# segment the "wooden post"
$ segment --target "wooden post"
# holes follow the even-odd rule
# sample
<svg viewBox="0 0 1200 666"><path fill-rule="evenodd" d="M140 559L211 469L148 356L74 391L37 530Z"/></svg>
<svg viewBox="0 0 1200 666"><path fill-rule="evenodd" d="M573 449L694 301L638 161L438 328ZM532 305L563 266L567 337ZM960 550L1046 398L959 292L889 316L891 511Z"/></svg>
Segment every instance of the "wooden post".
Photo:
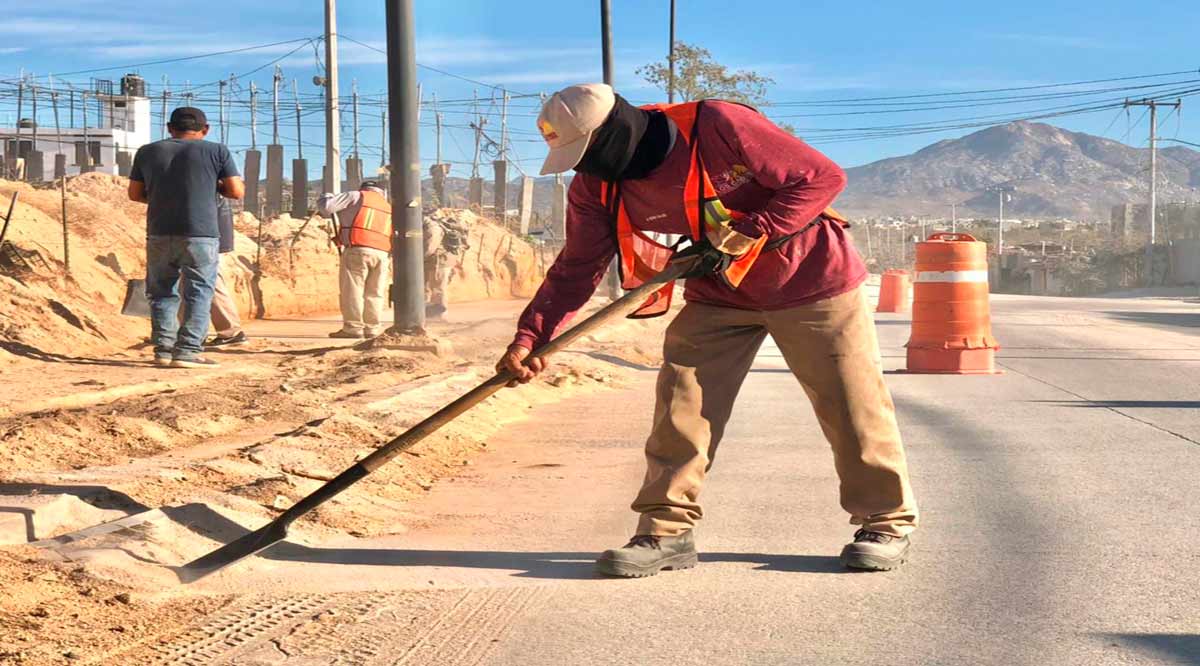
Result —
<svg viewBox="0 0 1200 666"><path fill-rule="evenodd" d="M64 267L68 277L70 277L69 235L68 224L67 198L66 195L66 177L64 174L60 179L61 202L62 214L62 226L64 250Z"/></svg>

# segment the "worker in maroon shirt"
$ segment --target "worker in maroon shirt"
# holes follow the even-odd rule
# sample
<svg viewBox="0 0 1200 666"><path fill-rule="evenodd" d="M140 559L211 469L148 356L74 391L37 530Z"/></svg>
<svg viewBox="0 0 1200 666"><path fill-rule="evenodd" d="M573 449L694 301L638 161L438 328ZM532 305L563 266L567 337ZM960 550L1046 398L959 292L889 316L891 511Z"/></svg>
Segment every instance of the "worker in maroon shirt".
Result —
<svg viewBox="0 0 1200 666"><path fill-rule="evenodd" d="M652 430L646 443L647 474L632 508L641 515L635 535L624 547L603 552L596 564L602 574L638 577L697 564L693 529L703 513L697 498L742 384L766 335L771 335L810 400L833 451L842 505L859 528L840 554L845 567L870 570L894 569L906 560L917 514L891 397L883 381L876 332L861 284L868 273L846 232L846 221L829 207L845 185L845 174L837 165L748 106L714 100L636 108L605 84L572 85L549 98L537 124L550 149L541 174L577 171L569 190L565 245L519 322L516 337L496 366L526 383L545 368L545 360L529 354L552 338L590 298L616 255L626 289L636 288L673 258L688 255L694 266L686 276L685 304L666 331ZM667 312L672 290L667 286L635 314L651 316ZM658 241L668 233L692 241L679 251Z"/></svg>

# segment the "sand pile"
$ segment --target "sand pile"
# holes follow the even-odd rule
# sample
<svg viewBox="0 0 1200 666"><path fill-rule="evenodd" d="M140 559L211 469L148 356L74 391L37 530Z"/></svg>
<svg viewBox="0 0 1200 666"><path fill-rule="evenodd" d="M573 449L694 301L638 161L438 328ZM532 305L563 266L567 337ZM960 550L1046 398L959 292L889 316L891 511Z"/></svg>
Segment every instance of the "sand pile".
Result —
<svg viewBox="0 0 1200 666"><path fill-rule="evenodd" d="M17 191L21 196L6 237L8 250L0 259L0 367L17 357L64 361L63 355L107 354L140 342L149 331L145 320L120 316L127 280L145 277L145 207L126 198L127 179L93 172L67 180L67 213L70 250L70 275L65 266L61 198L57 188L0 180L0 203ZM285 215L262 223L247 212L236 217L236 250L222 260L243 316L273 318L336 311L338 296L338 257L328 220L318 217L302 220ZM469 248L451 279L450 302L530 296L552 257L501 228L467 211L442 209L432 215L459 220L470 228Z"/></svg>

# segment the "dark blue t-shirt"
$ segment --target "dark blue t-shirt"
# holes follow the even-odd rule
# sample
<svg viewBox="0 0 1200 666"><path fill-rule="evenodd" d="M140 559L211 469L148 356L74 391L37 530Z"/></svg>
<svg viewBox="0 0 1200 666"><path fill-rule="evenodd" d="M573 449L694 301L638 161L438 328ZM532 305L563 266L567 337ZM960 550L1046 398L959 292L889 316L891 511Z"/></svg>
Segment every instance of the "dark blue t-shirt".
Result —
<svg viewBox="0 0 1200 666"><path fill-rule="evenodd" d="M219 237L216 193L218 180L240 176L231 154L224 145L200 140L185 140L172 138L145 145L137 150L129 178L144 183L148 197L147 234L153 236L166 236Z"/></svg>

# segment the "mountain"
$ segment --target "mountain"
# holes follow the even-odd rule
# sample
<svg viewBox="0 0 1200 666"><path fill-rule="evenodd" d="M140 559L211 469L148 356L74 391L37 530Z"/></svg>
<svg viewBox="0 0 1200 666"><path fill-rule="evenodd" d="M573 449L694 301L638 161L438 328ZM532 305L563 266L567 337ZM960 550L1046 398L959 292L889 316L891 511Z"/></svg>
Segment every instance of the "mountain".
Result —
<svg viewBox="0 0 1200 666"><path fill-rule="evenodd" d="M1148 188L1149 151L1115 141L1039 123L1015 122L982 130L958 139L940 141L907 156L886 159L847 170L848 187L834 206L851 215L918 215L949 216L951 204L958 204L959 215L996 216L999 195L985 191L991 185L1009 185L1016 189L1005 210L1015 217L1066 217L1083 220L1108 221L1112 204L1146 201ZM1158 150L1159 200L1165 202L1195 198L1194 188L1200 188L1200 152L1174 146Z"/></svg>

